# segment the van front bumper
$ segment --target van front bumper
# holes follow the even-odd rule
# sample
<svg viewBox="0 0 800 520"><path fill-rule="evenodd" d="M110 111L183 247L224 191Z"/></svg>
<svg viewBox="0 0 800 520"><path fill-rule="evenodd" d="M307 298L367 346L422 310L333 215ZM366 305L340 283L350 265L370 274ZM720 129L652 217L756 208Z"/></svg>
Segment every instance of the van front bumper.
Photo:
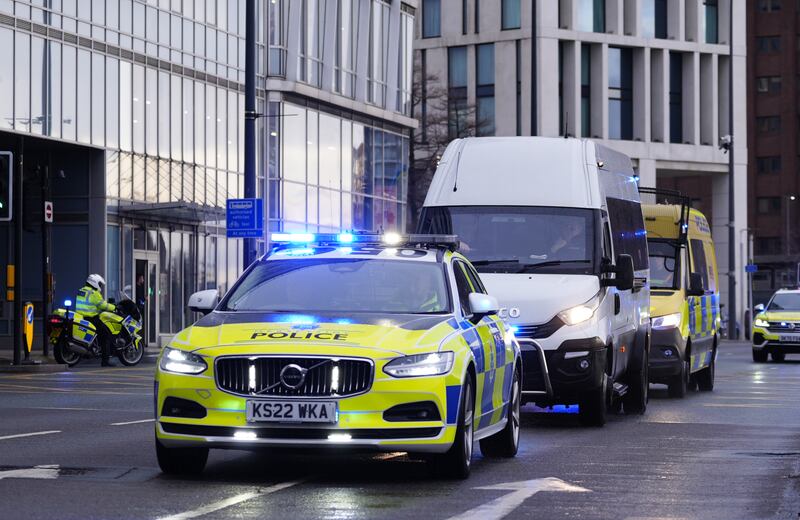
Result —
<svg viewBox="0 0 800 520"><path fill-rule="evenodd" d="M522 344L523 374L523 400L545 406L556 404L575 404L589 391L602 385L607 363L607 349L605 344L599 337L590 338L566 340L555 350L545 350L544 353L553 395L549 398L539 395L545 386L544 377L535 351L527 349Z"/></svg>
<svg viewBox="0 0 800 520"><path fill-rule="evenodd" d="M649 358L650 383L667 383L670 378L680 375L685 355L687 341L682 335L679 327L664 329L653 329L651 335L651 344Z"/></svg>

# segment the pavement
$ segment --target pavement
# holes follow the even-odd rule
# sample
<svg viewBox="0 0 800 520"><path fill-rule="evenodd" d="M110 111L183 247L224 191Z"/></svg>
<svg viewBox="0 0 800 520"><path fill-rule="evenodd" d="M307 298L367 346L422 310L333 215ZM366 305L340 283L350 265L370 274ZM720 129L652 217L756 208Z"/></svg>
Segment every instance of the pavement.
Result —
<svg viewBox="0 0 800 520"><path fill-rule="evenodd" d="M652 385L648 412L642 416L613 415L604 428L582 428L574 414L524 413L520 453L511 460L484 459L477 453L471 478L465 481L436 480L422 462L411 461L403 454L357 454L345 452L286 451L257 452L212 451L206 471L197 479L165 477L158 471L153 444L153 363L130 368L100 368L96 360L59 373L0 374L0 519L159 519L293 518L412 519L572 518L589 519L787 519L800 517L800 355L783 363L753 364L748 343L726 341L720 348L715 392L692 392L683 400L667 398L665 386Z"/></svg>

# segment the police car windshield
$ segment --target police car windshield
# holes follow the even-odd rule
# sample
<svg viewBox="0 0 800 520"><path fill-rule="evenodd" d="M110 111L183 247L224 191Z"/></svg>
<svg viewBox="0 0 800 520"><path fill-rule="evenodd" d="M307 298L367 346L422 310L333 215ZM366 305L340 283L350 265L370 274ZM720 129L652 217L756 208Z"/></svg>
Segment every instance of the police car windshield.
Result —
<svg viewBox="0 0 800 520"><path fill-rule="evenodd" d="M525 272L548 273L591 274L595 271L596 248L595 237L596 214L594 210L581 208L539 207L464 206L452 207L426 207L419 231L423 233L457 234L461 242L459 251L469 258L480 273L518 273Z"/></svg>
<svg viewBox="0 0 800 520"><path fill-rule="evenodd" d="M658 289L679 289L678 284L680 277L678 270L677 255L679 249L677 245L671 242L663 241L648 240L649 262L651 281L651 288Z"/></svg>
<svg viewBox="0 0 800 520"><path fill-rule="evenodd" d="M353 312L401 314L436 314L449 312L450 306L442 264L430 262L375 259L323 258L263 260L240 281L223 304L224 311L295 312L307 313L320 312Z"/></svg>
<svg viewBox="0 0 800 520"><path fill-rule="evenodd" d="M800 293L778 293L774 295L767 308L768 311L800 311Z"/></svg>

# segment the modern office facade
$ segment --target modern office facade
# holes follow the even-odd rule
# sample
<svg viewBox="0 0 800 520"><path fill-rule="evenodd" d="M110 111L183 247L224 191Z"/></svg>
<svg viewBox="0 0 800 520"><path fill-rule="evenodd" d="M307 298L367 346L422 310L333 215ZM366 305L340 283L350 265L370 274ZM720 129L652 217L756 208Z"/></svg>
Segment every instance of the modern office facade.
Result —
<svg viewBox="0 0 800 520"><path fill-rule="evenodd" d="M747 0L748 31L748 92L749 156L748 183L751 196L749 210L753 259L760 269L753 275L755 303L764 303L777 288L798 285L798 263L800 259L800 231L796 228L800 220L800 185L798 181L798 138L800 134L800 104L798 87L800 30L796 21L800 11L796 2L773 0Z"/></svg>
<svg viewBox="0 0 800 520"><path fill-rule="evenodd" d="M422 0L417 25L416 58L426 78L438 73L438 88L448 92L447 111L452 130L462 113L473 113L477 123L471 135L516 135L569 136L592 138L632 157L642 186L673 186L676 179L699 178L708 183L711 198L706 207L716 243L723 301L728 298L728 157L718 146L719 138L729 133L729 70L733 66L735 106L745 107L744 69L746 65L745 2L733 2L734 42L731 64L729 27L732 3L728 0L499 0L495 2L476 0ZM747 227L746 170L747 166L746 111L736 110L732 122L735 133L735 225L737 232ZM744 293L743 274L738 274L737 300L740 310ZM736 273L744 273L741 255L733 268ZM420 131L425 132L426 118L419 110Z"/></svg>
<svg viewBox="0 0 800 520"><path fill-rule="evenodd" d="M55 302L73 296L91 271L106 275L109 298L121 292L147 297L145 321L149 345L159 345L195 318L184 305L192 291L209 288L225 292L241 271L242 242L225 238L225 199L243 197L244 0L40 0L31 2L0 0L0 41L8 58L0 61L0 149L14 152L23 173L25 221L22 298L35 302L37 318L42 313L42 201L52 198L56 212L51 234ZM258 95L258 119L258 196L267 197L271 229L395 229L404 223L408 131L415 123L408 115L411 49L415 2L368 0L274 0L258 3ZM13 263L12 226L0 224L0 264ZM11 304L3 301L0 317L0 344L9 338Z"/></svg>

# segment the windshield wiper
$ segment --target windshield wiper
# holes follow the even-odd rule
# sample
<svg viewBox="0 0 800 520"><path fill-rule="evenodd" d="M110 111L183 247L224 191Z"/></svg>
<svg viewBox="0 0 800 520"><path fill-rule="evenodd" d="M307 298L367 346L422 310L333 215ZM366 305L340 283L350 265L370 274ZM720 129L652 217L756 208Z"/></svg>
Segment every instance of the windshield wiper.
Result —
<svg viewBox="0 0 800 520"><path fill-rule="evenodd" d="M521 273L528 270L532 270L543 267L560 266L558 265L577 263L590 263L590 260L583 259L581 260L555 260L529 264L522 264L517 272Z"/></svg>
<svg viewBox="0 0 800 520"><path fill-rule="evenodd" d="M471 262L473 266L484 266L499 263L520 263L519 259L499 259L495 260L480 260Z"/></svg>

